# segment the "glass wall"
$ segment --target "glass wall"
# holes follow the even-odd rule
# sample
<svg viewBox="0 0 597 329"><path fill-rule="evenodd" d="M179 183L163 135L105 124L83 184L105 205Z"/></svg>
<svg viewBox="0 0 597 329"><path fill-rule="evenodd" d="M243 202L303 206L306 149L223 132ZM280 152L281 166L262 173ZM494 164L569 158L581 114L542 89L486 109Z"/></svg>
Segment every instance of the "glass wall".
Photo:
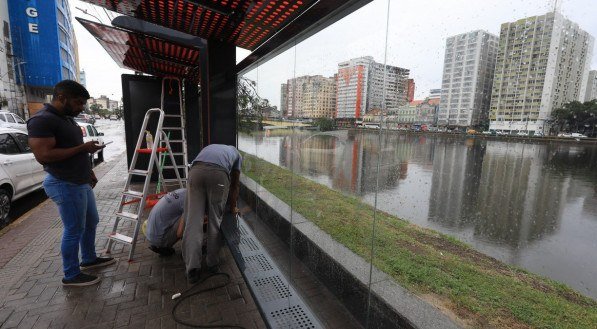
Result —
<svg viewBox="0 0 597 329"><path fill-rule="evenodd" d="M428 1L418 2L375 0L348 16L239 78L239 148L244 154L243 184L255 197L242 211L253 219L249 223L295 287L325 326L378 328L389 325L499 327L562 327L589 328L597 326L597 239L597 146L591 138L597 126L593 69L597 68L594 40L597 24L585 9L591 6L590 0L505 2L501 1Z"/></svg>

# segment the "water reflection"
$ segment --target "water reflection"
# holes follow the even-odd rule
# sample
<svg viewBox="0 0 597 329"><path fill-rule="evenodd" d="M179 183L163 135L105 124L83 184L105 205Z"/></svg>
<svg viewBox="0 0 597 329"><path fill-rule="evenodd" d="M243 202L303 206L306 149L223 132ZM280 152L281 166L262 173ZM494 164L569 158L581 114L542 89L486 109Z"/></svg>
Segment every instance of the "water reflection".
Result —
<svg viewBox="0 0 597 329"><path fill-rule="evenodd" d="M255 154L255 143L259 143L259 156L275 164L287 167L293 162L295 172L340 191L361 197L365 201L373 204L376 180L377 154L381 155L378 201L380 209L420 225L432 228L457 237L480 251L507 262L566 283L587 295L597 297L597 254L593 252L597 246L595 235L597 231L597 147L568 144L529 144L467 138L460 136L450 137L395 134L391 132L380 137L378 133L370 132L338 131L323 134L299 133L277 137L257 137L241 136L239 143L242 150Z"/></svg>

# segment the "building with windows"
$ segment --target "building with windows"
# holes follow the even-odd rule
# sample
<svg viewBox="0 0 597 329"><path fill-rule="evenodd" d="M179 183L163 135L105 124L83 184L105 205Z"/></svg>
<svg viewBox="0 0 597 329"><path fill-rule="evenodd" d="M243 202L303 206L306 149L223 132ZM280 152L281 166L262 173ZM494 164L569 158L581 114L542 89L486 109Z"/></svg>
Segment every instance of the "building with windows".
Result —
<svg viewBox="0 0 597 329"><path fill-rule="evenodd" d="M450 37L446 41L440 104L438 116L438 126L464 127L475 126L487 121L491 97L491 91L498 44L498 37L485 31L478 30Z"/></svg>
<svg viewBox="0 0 597 329"><path fill-rule="evenodd" d="M98 98L95 98L93 103L99 105L100 108L106 109L110 109L110 100L106 95L102 95Z"/></svg>
<svg viewBox="0 0 597 329"><path fill-rule="evenodd" d="M286 83L281 85L281 107L285 112L287 117L304 118L332 118L335 116L336 96L336 81L334 77L328 78L319 75L314 76L303 76L290 79Z"/></svg>
<svg viewBox="0 0 597 329"><path fill-rule="evenodd" d="M413 101L414 99L415 93L415 89L416 85L414 79L408 79L407 82L407 100L409 103Z"/></svg>
<svg viewBox="0 0 597 329"><path fill-rule="evenodd" d="M8 5L6 1L0 1L0 91L0 109L10 111L26 119L25 112L26 106L24 90L21 85L17 81L20 65L23 64L21 59L15 57L13 51L13 44L11 34L11 26L8 11Z"/></svg>
<svg viewBox="0 0 597 329"><path fill-rule="evenodd" d="M349 60L338 64L337 85L336 118L361 118L368 112L372 110L380 110L384 111L390 108L396 108L402 105L408 104L408 82L409 70L399 67L381 64L374 61L373 57L367 56Z"/></svg>
<svg viewBox="0 0 597 329"><path fill-rule="evenodd" d="M79 73L79 83L86 87L87 87L86 84L86 72L83 70L82 69Z"/></svg>
<svg viewBox="0 0 597 329"><path fill-rule="evenodd" d="M544 125L550 117L552 111L567 102L576 100L584 102L594 43L594 38L575 23L565 18L559 12L552 12L544 15L529 17L513 22L502 24L501 28L498 54L493 85L490 114L490 129L513 131L545 132L548 128Z"/></svg>
<svg viewBox="0 0 597 329"><path fill-rule="evenodd" d="M288 84L284 83L281 86L281 92L280 90L281 95L280 102L280 110L283 117L287 117L288 115L288 111L287 107L288 103Z"/></svg>
<svg viewBox="0 0 597 329"><path fill-rule="evenodd" d="M74 36L68 0L21 1L17 0L8 0L8 10L10 18L11 34L15 58L22 64L19 68L22 72L22 80L19 76L17 81L25 85L29 111L31 115L41 108L51 94L53 86L60 81L66 79L78 80L77 59Z"/></svg>
<svg viewBox="0 0 597 329"><path fill-rule="evenodd" d="M588 75L587 86L586 85L585 97L585 101L589 101L597 99L597 70L591 70Z"/></svg>
<svg viewBox="0 0 597 329"><path fill-rule="evenodd" d="M119 102L116 100L109 100L108 103L108 109L111 111L117 110L119 106Z"/></svg>

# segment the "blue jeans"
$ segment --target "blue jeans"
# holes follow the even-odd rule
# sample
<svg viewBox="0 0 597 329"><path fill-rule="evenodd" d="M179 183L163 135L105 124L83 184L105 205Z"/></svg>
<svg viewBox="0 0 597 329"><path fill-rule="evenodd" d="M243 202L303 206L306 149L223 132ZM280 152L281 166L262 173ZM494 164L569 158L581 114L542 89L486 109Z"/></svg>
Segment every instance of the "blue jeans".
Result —
<svg viewBox="0 0 597 329"><path fill-rule="evenodd" d="M49 174L48 173L43 183L44 189L47 195L57 204L64 228L61 246L61 251L63 262L64 277L68 280L72 279L80 273L79 250L80 245L82 261L84 263L92 262L96 260L95 243L96 229L99 219L93 190L89 184L76 184L61 180Z"/></svg>

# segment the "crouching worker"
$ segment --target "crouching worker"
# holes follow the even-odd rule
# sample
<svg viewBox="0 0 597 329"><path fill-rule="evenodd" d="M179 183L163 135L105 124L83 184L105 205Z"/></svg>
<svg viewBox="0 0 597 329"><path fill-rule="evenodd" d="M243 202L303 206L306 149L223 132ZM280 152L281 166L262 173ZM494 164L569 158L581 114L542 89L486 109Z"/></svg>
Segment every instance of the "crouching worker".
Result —
<svg viewBox="0 0 597 329"><path fill-rule="evenodd" d="M162 256L169 256L174 254L173 246L178 240L182 238L184 227L184 222L182 218L184 211L186 196L186 189L180 188L163 196L151 210L147 220L143 225L143 231L150 245L150 249Z"/></svg>
<svg viewBox="0 0 597 329"><path fill-rule="evenodd" d="M207 267L207 272L215 272L219 264L218 255L222 242L220 227L223 217L227 200L232 213L238 213L237 202L239 191L239 181L242 158L239 152L234 146L212 144L205 147L193 161L193 165L189 172L187 202L185 226L182 242L182 252L187 274L188 283L194 284L199 281L201 269L204 213L208 212L207 247L207 254L205 260Z"/></svg>

